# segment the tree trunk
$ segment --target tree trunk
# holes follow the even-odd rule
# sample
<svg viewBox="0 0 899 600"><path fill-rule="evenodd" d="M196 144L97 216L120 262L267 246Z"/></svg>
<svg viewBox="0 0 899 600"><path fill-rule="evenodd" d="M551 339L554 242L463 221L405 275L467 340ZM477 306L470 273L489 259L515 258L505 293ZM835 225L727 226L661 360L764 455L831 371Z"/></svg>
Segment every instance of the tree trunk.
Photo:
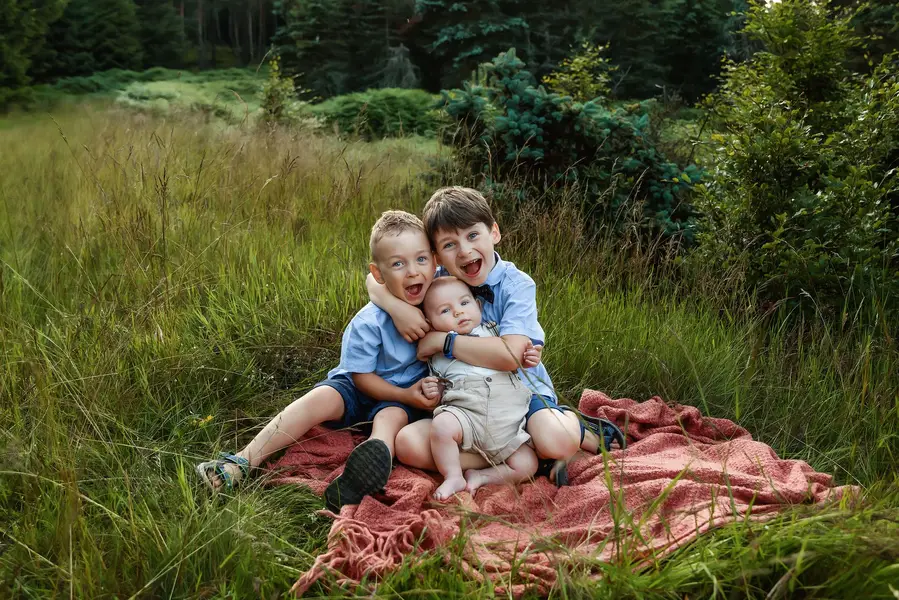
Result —
<svg viewBox="0 0 899 600"><path fill-rule="evenodd" d="M217 68L217 47L220 42L220 25L219 10L215 0L212 0L213 23L213 27L215 30L215 35L210 38L212 44L211 57L211 65L213 69Z"/></svg>
<svg viewBox="0 0 899 600"><path fill-rule="evenodd" d="M255 62L255 48L253 30L253 21L252 0L247 0L247 21L248 43L250 63Z"/></svg>
<svg viewBox="0 0 899 600"><path fill-rule="evenodd" d="M265 0L258 0L259 12L259 33L258 37L259 47L258 56L263 57L266 51L266 27Z"/></svg>
<svg viewBox="0 0 899 600"><path fill-rule="evenodd" d="M197 0L197 16L198 38L197 52L198 60L198 65L201 69L205 67L205 58L204 35L203 27L204 19L204 9L203 0Z"/></svg>

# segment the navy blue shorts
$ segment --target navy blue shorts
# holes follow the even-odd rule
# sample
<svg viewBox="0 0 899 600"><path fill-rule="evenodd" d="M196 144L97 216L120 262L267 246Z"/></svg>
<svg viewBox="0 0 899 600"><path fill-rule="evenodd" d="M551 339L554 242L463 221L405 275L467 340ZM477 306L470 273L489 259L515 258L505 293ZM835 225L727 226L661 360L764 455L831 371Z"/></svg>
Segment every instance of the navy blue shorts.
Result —
<svg viewBox="0 0 899 600"><path fill-rule="evenodd" d="M528 419L537 412L544 409L554 409L563 412L573 410L569 407L559 405L556 400L548 396L533 394L530 401L529 408L526 419Z"/></svg>
<svg viewBox="0 0 899 600"><path fill-rule="evenodd" d="M573 408L563 405L559 405L556 400L548 396L533 394L529 405L529 409L526 418L526 424L532 415L541 410L546 409L554 409L560 412L570 411L575 412ZM583 443L586 431L584 424L580 423L580 433L581 443Z"/></svg>
<svg viewBox="0 0 899 600"><path fill-rule="evenodd" d="M345 409L342 419L323 423L328 427L338 429L360 425L369 429L376 414L385 408L396 407L403 409L406 413L410 423L426 418L431 418L431 412L413 408L396 401L378 401L364 394L357 389L351 377L345 374L340 374L316 384L313 389L322 386L327 386L336 390L342 397Z"/></svg>

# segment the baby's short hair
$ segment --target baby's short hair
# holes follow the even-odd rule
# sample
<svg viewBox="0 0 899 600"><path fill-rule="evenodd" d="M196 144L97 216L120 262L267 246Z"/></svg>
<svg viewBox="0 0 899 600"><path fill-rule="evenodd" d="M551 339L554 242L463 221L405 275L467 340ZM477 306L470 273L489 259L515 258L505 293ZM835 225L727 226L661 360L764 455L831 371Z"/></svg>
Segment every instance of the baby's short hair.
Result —
<svg viewBox="0 0 899 600"><path fill-rule="evenodd" d="M383 213L373 226L371 231L370 240L370 246L371 260L377 261L376 248L377 244L386 236L396 236L410 230L425 233L425 229L422 220L413 214L404 211L396 210L390 210Z"/></svg>
<svg viewBox="0 0 899 600"><path fill-rule="evenodd" d="M475 189L458 186L439 188L431 197L425 206L423 213L423 218L425 230L430 237L438 231L461 230L469 228L479 223L484 223L488 228L492 228L495 222L490 206L482 194Z"/></svg>
<svg viewBox="0 0 899 600"><path fill-rule="evenodd" d="M470 288L461 280L453 276L445 275L447 276L436 277L429 288L422 307L426 312L431 309L431 304L428 298L432 299L436 291L449 286L459 286L470 293Z"/></svg>

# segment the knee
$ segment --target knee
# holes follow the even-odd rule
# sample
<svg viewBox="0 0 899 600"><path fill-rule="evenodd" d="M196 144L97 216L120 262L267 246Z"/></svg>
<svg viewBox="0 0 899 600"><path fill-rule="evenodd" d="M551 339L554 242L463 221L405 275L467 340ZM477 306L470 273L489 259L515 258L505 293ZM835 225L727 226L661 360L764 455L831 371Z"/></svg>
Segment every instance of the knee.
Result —
<svg viewBox="0 0 899 600"><path fill-rule="evenodd" d="M408 428L403 428L397 435L395 439L395 457L401 462L407 465L415 467L423 468L427 466L430 453L430 447L426 438L424 440Z"/></svg>
<svg viewBox="0 0 899 600"><path fill-rule="evenodd" d="M536 413L528 423L528 431L532 438L535 449L541 458L569 460L580 449L580 427L577 421L571 419L555 410L547 409Z"/></svg>
<svg viewBox="0 0 899 600"><path fill-rule="evenodd" d="M529 446L525 445L520 448L506 461L509 467L525 476L532 476L538 470L538 459L536 453Z"/></svg>
<svg viewBox="0 0 899 600"><path fill-rule="evenodd" d="M440 441L452 440L456 438L459 430L458 420L449 413L444 413L435 417L432 422L429 435L431 440Z"/></svg>
<svg viewBox="0 0 899 600"><path fill-rule="evenodd" d="M373 420L373 425L378 426L389 426L396 427L398 430L408 424L408 414L402 408L391 406L378 411Z"/></svg>

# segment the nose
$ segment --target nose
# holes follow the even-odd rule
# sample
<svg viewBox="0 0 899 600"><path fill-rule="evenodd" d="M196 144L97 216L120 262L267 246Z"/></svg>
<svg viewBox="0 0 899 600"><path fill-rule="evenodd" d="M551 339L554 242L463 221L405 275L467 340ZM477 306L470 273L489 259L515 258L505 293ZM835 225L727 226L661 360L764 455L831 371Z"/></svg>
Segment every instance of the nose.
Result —
<svg viewBox="0 0 899 600"><path fill-rule="evenodd" d="M425 264L418 264L417 261L408 264L406 271L406 278L414 278L418 276L427 272L429 265Z"/></svg>

